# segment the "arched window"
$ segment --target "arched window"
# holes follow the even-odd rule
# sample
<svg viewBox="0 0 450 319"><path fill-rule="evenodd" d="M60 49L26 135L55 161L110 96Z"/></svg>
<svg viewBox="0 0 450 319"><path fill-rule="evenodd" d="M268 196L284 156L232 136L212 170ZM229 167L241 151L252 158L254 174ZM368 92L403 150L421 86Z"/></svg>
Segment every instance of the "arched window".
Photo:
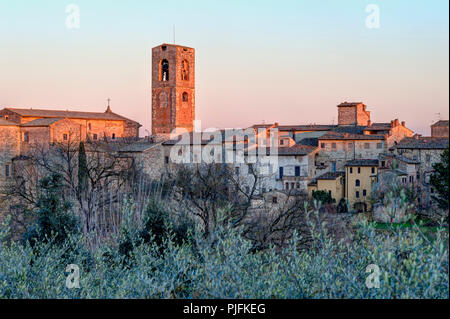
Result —
<svg viewBox="0 0 450 319"><path fill-rule="evenodd" d="M160 64L160 81L166 82L164 81L169 81L169 64L168 60L164 59L163 59Z"/></svg>
<svg viewBox="0 0 450 319"><path fill-rule="evenodd" d="M164 91L159 94L159 107L164 108L168 106L168 94Z"/></svg>
<svg viewBox="0 0 450 319"><path fill-rule="evenodd" d="M184 92L182 95L182 102L188 102L189 98L189 96L187 92Z"/></svg>
<svg viewBox="0 0 450 319"><path fill-rule="evenodd" d="M356 179L355 184L355 186L360 186L360 180L358 179Z"/></svg>
<svg viewBox="0 0 450 319"><path fill-rule="evenodd" d="M189 80L189 65L187 61L185 60L182 61L181 70L181 78L182 80L187 81Z"/></svg>

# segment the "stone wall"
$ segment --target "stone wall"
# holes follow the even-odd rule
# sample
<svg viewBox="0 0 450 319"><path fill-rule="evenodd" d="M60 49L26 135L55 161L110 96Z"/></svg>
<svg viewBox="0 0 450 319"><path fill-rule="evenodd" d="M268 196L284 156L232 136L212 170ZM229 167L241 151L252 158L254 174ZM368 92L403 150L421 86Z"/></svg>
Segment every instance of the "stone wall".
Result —
<svg viewBox="0 0 450 319"><path fill-rule="evenodd" d="M446 126L431 126L431 136L434 137L449 137L449 127L448 125Z"/></svg>
<svg viewBox="0 0 450 319"><path fill-rule="evenodd" d="M166 134L171 132L177 128L184 128L188 131L193 131L193 121L195 118L195 49L179 46L165 44L152 49L152 134ZM161 64L163 60L167 60L169 64L167 81L162 81Z"/></svg>
<svg viewBox="0 0 450 319"><path fill-rule="evenodd" d="M366 106L361 103L343 103L338 106L338 125L358 125L365 126L369 124L370 120L370 112L366 110Z"/></svg>

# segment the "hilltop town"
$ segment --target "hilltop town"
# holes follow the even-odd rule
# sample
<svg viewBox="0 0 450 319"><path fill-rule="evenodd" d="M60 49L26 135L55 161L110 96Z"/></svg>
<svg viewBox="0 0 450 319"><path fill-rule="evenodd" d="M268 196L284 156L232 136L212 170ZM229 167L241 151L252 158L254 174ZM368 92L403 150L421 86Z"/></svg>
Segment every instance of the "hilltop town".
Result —
<svg viewBox="0 0 450 319"><path fill-rule="evenodd" d="M152 49L152 136L139 137L140 124L112 111L109 104L105 112L82 112L75 110L62 111L31 108L4 107L0 112L0 185L3 189L11 189L25 169L33 166L37 150L47 156L52 156L51 149L59 145L75 145L74 152L80 142L85 142L87 152L117 153L120 161L130 163L152 180L159 180L181 165L201 164L205 162L205 152L210 153L212 162L227 166L239 181L239 186L243 193L252 195L251 206L262 201L275 206L286 196L302 196L311 198L319 191L328 196L331 202L345 212L376 212L377 208L373 193L381 188L384 181L394 182L417 191L416 206L427 211L435 205L431 198L434 191L429 182L433 164L439 161L442 151L448 147L449 121L439 121L431 125L431 136L422 136L413 132L403 120L386 118L386 122L372 122L370 109L362 102L342 102L337 105L338 124L325 125L309 125L302 123L287 125L277 123L267 124L256 124L246 129L233 132L224 130L205 133L194 131L195 108L195 52L193 48L169 44L162 44ZM21 201L7 196L2 205L2 213L7 213ZM240 151L241 161L224 159L228 150ZM252 150L257 150L257 160L252 157ZM270 146L270 152L259 151ZM175 157L185 158L176 162Z"/></svg>

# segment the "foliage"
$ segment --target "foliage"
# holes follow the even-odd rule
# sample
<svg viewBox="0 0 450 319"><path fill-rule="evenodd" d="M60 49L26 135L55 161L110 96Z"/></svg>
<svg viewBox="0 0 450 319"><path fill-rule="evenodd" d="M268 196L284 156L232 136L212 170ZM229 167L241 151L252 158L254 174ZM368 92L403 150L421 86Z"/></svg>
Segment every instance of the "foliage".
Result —
<svg viewBox="0 0 450 319"><path fill-rule="evenodd" d="M323 190L316 190L318 191L313 191L312 194L313 199L314 199L324 204L330 204L335 202L335 198L334 200L329 193Z"/></svg>
<svg viewBox="0 0 450 319"><path fill-rule="evenodd" d="M430 182L436 191L437 194L431 197L438 203L440 208L448 210L449 208L449 155L449 145L442 153L441 156L441 161L433 165L434 171L430 178Z"/></svg>
<svg viewBox="0 0 450 319"><path fill-rule="evenodd" d="M58 174L53 174L42 179L39 184L39 191L40 193L36 207L30 212L32 221L23 237L24 241L29 241L32 246L35 241L42 242L48 242L52 237L55 244L63 244L70 234L78 233L80 230L79 221L70 210L72 206L71 202L67 201L61 196L62 186L62 176Z"/></svg>
<svg viewBox="0 0 450 319"><path fill-rule="evenodd" d="M70 289L66 287L66 267L68 261L60 258L73 246L73 242L83 242L82 238L70 235L61 246L39 241L33 249L29 244L23 245L13 242L7 245L3 240L8 230L4 226L0 232L0 298L423 298L432 299L449 297L448 278L448 230L441 227L437 229L433 240L425 238L418 227L398 228L377 231L372 224L361 222L354 237L350 242L337 242L329 236L322 225L311 222L310 226L314 239L312 249L299 251L297 244L300 239L296 234L287 247L278 251L272 248L254 253L251 252L252 243L242 238L240 228L232 227L220 213L218 222L207 240L199 226L193 230L193 241L177 244L172 236L165 236L161 243L164 248L163 255L153 237L147 244L133 245L129 253L133 260L132 267L123 267L120 262L123 258L114 245L98 247L93 253L93 265L87 269L83 264L84 256L75 253L69 263L80 265L80 289ZM376 264L380 270L380 288L366 287L367 266ZM131 234L139 233L134 224L125 218L123 227ZM315 212L309 212L308 216L312 222L317 217ZM109 253L109 261L104 258L105 252Z"/></svg>
<svg viewBox="0 0 450 319"><path fill-rule="evenodd" d="M79 146L78 155L78 192L80 195L83 194L88 191L88 176L87 159L85 149L84 142L80 142Z"/></svg>

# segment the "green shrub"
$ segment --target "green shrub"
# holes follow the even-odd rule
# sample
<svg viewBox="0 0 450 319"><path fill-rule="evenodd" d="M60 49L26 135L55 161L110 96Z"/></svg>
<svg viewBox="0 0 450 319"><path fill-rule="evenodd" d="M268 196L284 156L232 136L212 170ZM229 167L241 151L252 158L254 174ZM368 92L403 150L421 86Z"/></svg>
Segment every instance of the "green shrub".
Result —
<svg viewBox="0 0 450 319"><path fill-rule="evenodd" d="M317 227L311 222L313 245L309 250L298 250L299 239L296 235L289 245L280 251L272 249L251 253L251 243L242 237L239 229L231 227L222 218L207 242L199 228L193 231L193 240L178 244L172 235L164 236L159 244L165 249L162 255L153 235L146 244L134 245L128 252L134 263L128 267L122 267L120 262L123 258L115 246L102 246L92 252L93 264L88 270L83 265L83 254L74 254L69 262L80 265L80 289L70 289L65 286L67 275L65 271L68 261L60 258L74 245L74 241L83 242L80 238L70 235L61 246L39 241L33 249L29 244L23 245L12 242L7 245L4 240L7 230L4 226L0 232L0 298L235 298L448 298L448 228L438 227L432 240L424 236L418 227L402 228L390 228L380 231L371 224L364 222L358 225L357 231L352 241L338 243L325 232L326 227ZM380 288L366 287L367 269L372 263L380 268ZM140 232L130 229L131 238ZM130 219L124 218L125 223L131 226ZM104 258L105 253L109 254L109 260ZM316 217L314 212L309 218Z"/></svg>
<svg viewBox="0 0 450 319"><path fill-rule="evenodd" d="M28 242L32 245L36 242L47 242L51 237L53 243L60 245L64 243L70 234L75 234L80 232L80 224L78 219L70 210L72 206L71 202L65 200L62 194L62 176L58 174L53 174L40 180L38 191L40 193L36 207L30 213L32 222L28 226L26 231L23 235L24 242Z"/></svg>

